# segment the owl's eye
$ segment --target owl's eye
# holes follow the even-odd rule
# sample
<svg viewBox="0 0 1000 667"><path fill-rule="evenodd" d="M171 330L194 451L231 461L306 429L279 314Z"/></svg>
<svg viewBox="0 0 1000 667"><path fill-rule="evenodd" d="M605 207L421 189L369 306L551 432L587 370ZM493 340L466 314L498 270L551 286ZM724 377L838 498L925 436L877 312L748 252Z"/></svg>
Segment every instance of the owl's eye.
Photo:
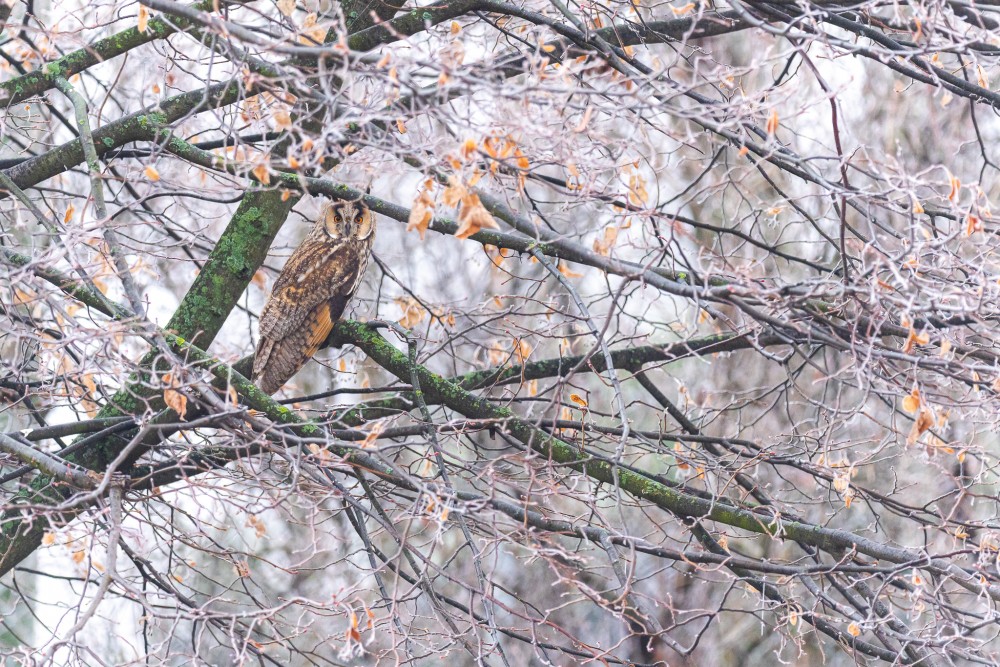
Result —
<svg viewBox="0 0 1000 667"><path fill-rule="evenodd" d="M358 213L355 218L355 223L359 224L361 223L363 218L363 214L362 213Z"/></svg>
<svg viewBox="0 0 1000 667"><path fill-rule="evenodd" d="M337 223L339 224L343 222L341 215L337 214L336 214L334 220L335 218L335 223Z"/></svg>

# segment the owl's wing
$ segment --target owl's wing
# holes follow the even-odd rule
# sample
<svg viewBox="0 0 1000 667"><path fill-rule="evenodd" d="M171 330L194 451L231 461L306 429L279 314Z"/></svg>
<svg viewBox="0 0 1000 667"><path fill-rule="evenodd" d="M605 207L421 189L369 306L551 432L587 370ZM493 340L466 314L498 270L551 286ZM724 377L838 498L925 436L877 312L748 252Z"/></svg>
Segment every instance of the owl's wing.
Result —
<svg viewBox="0 0 1000 667"><path fill-rule="evenodd" d="M307 240L292 255L276 282L260 319L260 338L254 360L253 378L264 391L270 394L278 390L312 357L329 335L335 323L342 314L350 297L357 286L364 262L360 262L352 243L328 244Z"/></svg>
<svg viewBox="0 0 1000 667"><path fill-rule="evenodd" d="M276 281L270 297L261 314L260 323L260 339L287 337L300 328L320 304L343 299L336 313L331 316L333 321L339 318L353 289L356 285L360 267L354 247L347 243L327 244L306 242L295 251Z"/></svg>
<svg viewBox="0 0 1000 667"><path fill-rule="evenodd" d="M348 296L334 296L329 300L319 304L308 313L299 327L286 336L280 337L262 337L254 360L253 377L263 391L271 395L283 386L316 352L329 335L335 323L342 313L348 301Z"/></svg>

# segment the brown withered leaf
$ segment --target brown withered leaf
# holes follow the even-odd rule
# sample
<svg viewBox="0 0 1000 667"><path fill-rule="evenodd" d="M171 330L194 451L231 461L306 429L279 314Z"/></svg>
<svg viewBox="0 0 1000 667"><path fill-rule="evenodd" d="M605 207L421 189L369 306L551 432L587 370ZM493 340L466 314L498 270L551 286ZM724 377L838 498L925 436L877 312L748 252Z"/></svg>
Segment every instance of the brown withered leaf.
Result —
<svg viewBox="0 0 1000 667"><path fill-rule="evenodd" d="M167 385L163 392L163 396L165 404L179 415L180 419L184 420L186 412L187 398L184 394L176 390L180 385L179 381L174 378L172 374L168 373L163 376L163 382Z"/></svg>
<svg viewBox="0 0 1000 667"><path fill-rule="evenodd" d="M565 262L560 262L557 267L560 273L564 276L568 278L578 278L583 276L583 274L575 271L571 270Z"/></svg>
<svg viewBox="0 0 1000 667"><path fill-rule="evenodd" d="M649 194L646 185L646 180L642 175L633 169L628 171L628 198L629 202L636 206L646 205L649 200Z"/></svg>
<svg viewBox="0 0 1000 667"><path fill-rule="evenodd" d="M468 193L467 189L461 181L455 175L449 176L449 183L442 195L442 202L449 207L455 207L467 197Z"/></svg>
<svg viewBox="0 0 1000 667"><path fill-rule="evenodd" d="M292 120L291 115L287 109L278 109L271 115L276 129L281 130L286 129L292 126Z"/></svg>
<svg viewBox="0 0 1000 667"><path fill-rule="evenodd" d="M83 396L82 404L88 415L91 418L95 417L99 411L99 407L96 403L88 399L97 395L97 387L96 382L92 374L87 373L82 376L81 381L86 390Z"/></svg>
<svg viewBox="0 0 1000 667"><path fill-rule="evenodd" d="M907 444L912 445L918 441L922 434L935 425L934 413L928 408L924 408L920 412L914 422L910 432L907 438Z"/></svg>
<svg viewBox="0 0 1000 667"><path fill-rule="evenodd" d="M256 537L259 538L263 537L267 532L267 528L264 522L254 514L249 514L245 525L254 529Z"/></svg>
<svg viewBox="0 0 1000 667"><path fill-rule="evenodd" d="M913 350L915 346L920 346L927 345L930 341L930 337L928 333L924 332L917 333L911 326L908 337L903 346L902 351L904 354L908 354Z"/></svg>
<svg viewBox="0 0 1000 667"><path fill-rule="evenodd" d="M612 249L616 242L619 230L614 226L609 226L604 229L602 237L594 240L593 245L594 251L603 256L609 256Z"/></svg>
<svg viewBox="0 0 1000 667"><path fill-rule="evenodd" d="M462 206L459 216L460 227L455 234L456 238L465 239L477 233L483 228L500 229L498 225L492 216L485 208L476 194L469 193L462 201Z"/></svg>
<svg viewBox="0 0 1000 667"><path fill-rule="evenodd" d="M377 439L385 431L385 424L382 422L375 422L362 442L361 447L366 448L374 447Z"/></svg>
<svg viewBox="0 0 1000 667"><path fill-rule="evenodd" d="M270 184L270 172L267 164L261 163L256 166L251 172L258 181L265 185Z"/></svg>
<svg viewBox="0 0 1000 667"><path fill-rule="evenodd" d="M327 26L317 25L318 19L317 14L314 12L307 15L303 21L300 30L299 43L308 46L323 45L329 28Z"/></svg>
<svg viewBox="0 0 1000 667"><path fill-rule="evenodd" d="M433 211L435 204L430 192L433 183L429 178L425 183L424 188L418 195L412 205L406 229L407 232L417 230L421 240L424 240L426 231L430 223L433 219Z"/></svg>
<svg viewBox="0 0 1000 667"><path fill-rule="evenodd" d="M767 121L766 126L766 130L767 134L773 136L776 132L779 127L780 123L779 115L777 111L773 110L770 115Z"/></svg>
<svg viewBox="0 0 1000 667"><path fill-rule="evenodd" d="M408 296L394 299L395 304L400 307L403 315L398 321L400 325L406 329L410 329L423 321L428 312L413 298Z"/></svg>

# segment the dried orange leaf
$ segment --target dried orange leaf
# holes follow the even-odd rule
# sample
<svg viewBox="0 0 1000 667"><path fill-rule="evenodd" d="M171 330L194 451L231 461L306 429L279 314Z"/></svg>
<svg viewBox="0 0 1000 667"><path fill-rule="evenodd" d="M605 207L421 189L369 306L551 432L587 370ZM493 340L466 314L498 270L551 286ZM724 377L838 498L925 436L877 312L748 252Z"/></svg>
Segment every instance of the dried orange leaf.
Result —
<svg viewBox="0 0 1000 667"><path fill-rule="evenodd" d="M768 134L773 136L776 132L780 124L778 112L775 110L773 110L770 115L767 121L766 126L766 131Z"/></svg>
<svg viewBox="0 0 1000 667"><path fill-rule="evenodd" d="M588 402L578 394L574 393L570 395L570 400L574 403L584 408L588 407Z"/></svg>
<svg viewBox="0 0 1000 667"><path fill-rule="evenodd" d="M850 474L848 470L842 470L834 475L833 484L834 489L839 493L843 494L849 488L850 482Z"/></svg>
<svg viewBox="0 0 1000 667"><path fill-rule="evenodd" d="M382 422L376 422L365 437L362 443L361 447L364 448L372 447L377 439L385 431L385 424Z"/></svg>
<svg viewBox="0 0 1000 667"><path fill-rule="evenodd" d="M75 212L75 208L71 203L66 210L63 221L64 223L68 223L72 219Z"/></svg>
<svg viewBox="0 0 1000 667"><path fill-rule="evenodd" d="M182 421L186 413L187 397L176 388L180 386L179 381L174 378L169 372L163 376L163 382L168 386L164 390L163 395L164 401L167 406L177 412Z"/></svg>
<svg viewBox="0 0 1000 667"><path fill-rule="evenodd" d="M401 310L403 314L398 321L401 326L407 329L411 329L424 320L427 315L427 311L412 297L399 297L393 300Z"/></svg>
<svg viewBox="0 0 1000 667"><path fill-rule="evenodd" d="M917 346L927 345L930 341L930 337L928 333L924 332L917 333L911 326L908 337L902 348L902 353L909 353Z"/></svg>
<svg viewBox="0 0 1000 667"><path fill-rule="evenodd" d="M612 249L616 242L618 234L618 228L613 226L605 227L602 237L594 240L593 245L594 251L603 256L609 256Z"/></svg>
<svg viewBox="0 0 1000 667"><path fill-rule="evenodd" d="M415 230L419 231L420 239L423 240L430 223L433 219L433 210L435 207L435 203L431 195L430 190L433 184L432 180L428 179L424 184L424 188L418 195L412 205L406 229L407 232Z"/></svg>
<svg viewBox="0 0 1000 667"><path fill-rule="evenodd" d="M559 272L564 276L568 278L578 278L584 275L581 273L575 272L570 269L565 263L559 263L558 268Z"/></svg>
<svg viewBox="0 0 1000 667"><path fill-rule="evenodd" d="M291 16L295 9L295 0L277 0L276 4L279 10L283 15L287 16Z"/></svg>
<svg viewBox="0 0 1000 667"><path fill-rule="evenodd" d="M959 194L961 186L960 180L956 177L952 175L949 175L950 191L948 198L951 201L955 201Z"/></svg>
<svg viewBox="0 0 1000 667"><path fill-rule="evenodd" d="M469 138L464 141L462 146L460 150L462 157L467 160L476 153L477 149L477 143L473 138Z"/></svg>
<svg viewBox="0 0 1000 667"><path fill-rule="evenodd" d="M442 200L445 205L451 207L457 206L468 194L466 187L462 183L455 175L449 176L449 183L442 194Z"/></svg>
<svg viewBox="0 0 1000 667"><path fill-rule="evenodd" d="M913 423L910 433L907 438L907 444L911 445L917 442L923 433L930 429L934 425L935 421L933 413L929 408L923 408Z"/></svg>
<svg viewBox="0 0 1000 667"><path fill-rule="evenodd" d="M302 44L309 46L324 43L328 31L328 27L322 26L317 26L317 13L310 13L304 19L298 40Z"/></svg>
<svg viewBox="0 0 1000 667"><path fill-rule="evenodd" d="M256 179L264 185L268 185L270 182L270 172L267 165L263 163L261 163L252 170L252 173Z"/></svg>
<svg viewBox="0 0 1000 667"><path fill-rule="evenodd" d="M248 526L254 528L256 536L259 538L266 534L267 531L266 526L263 521L254 515L249 515L246 524Z"/></svg>
<svg viewBox="0 0 1000 667"><path fill-rule="evenodd" d="M84 396L91 397L97 395L97 386L92 373L86 373L81 379L82 383L88 392ZM96 416L98 409L97 404L86 398L82 401L86 411L90 417Z"/></svg>
<svg viewBox="0 0 1000 667"><path fill-rule="evenodd" d="M140 5L138 11L138 31L144 33L148 31L149 11L147 7Z"/></svg>
<svg viewBox="0 0 1000 667"><path fill-rule="evenodd" d="M462 201L462 206L459 217L460 228L455 233L456 238L465 239L477 233L484 228L499 229L499 225L481 203L478 195L468 194Z"/></svg>
<svg viewBox="0 0 1000 667"><path fill-rule="evenodd" d="M173 389L166 389L163 393L165 404L179 414L179 418L183 420L186 413L187 396Z"/></svg>
<svg viewBox="0 0 1000 667"><path fill-rule="evenodd" d="M648 191L645 186L646 182L644 178L638 173L634 171L629 171L629 186L628 200L634 205L638 206L646 204L649 199Z"/></svg>
<svg viewBox="0 0 1000 667"><path fill-rule="evenodd" d="M521 364L526 362L532 351L532 346L523 339L516 340L516 342L514 350L518 357Z"/></svg>
<svg viewBox="0 0 1000 667"><path fill-rule="evenodd" d="M970 236L977 231L981 231L984 227L982 222L979 217L973 214L969 214L966 221L966 231L965 229L966 236Z"/></svg>
<svg viewBox="0 0 1000 667"><path fill-rule="evenodd" d="M292 121L291 115L287 110L279 109L272 116L276 129L286 129L292 126Z"/></svg>

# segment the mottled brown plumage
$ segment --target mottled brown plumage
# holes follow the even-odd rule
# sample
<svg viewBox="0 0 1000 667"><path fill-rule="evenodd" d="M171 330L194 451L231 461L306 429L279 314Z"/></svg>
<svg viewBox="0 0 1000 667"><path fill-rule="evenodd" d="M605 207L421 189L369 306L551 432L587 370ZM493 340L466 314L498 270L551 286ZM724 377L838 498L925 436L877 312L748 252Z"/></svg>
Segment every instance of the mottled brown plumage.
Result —
<svg viewBox="0 0 1000 667"><path fill-rule="evenodd" d="M278 278L260 317L260 338L254 359L253 379L264 392L271 395L284 385L316 352L327 337L360 283L367 265L374 237L375 225L374 217L370 210L360 202L338 202L326 206L321 217L307 237L290 258Z"/></svg>

